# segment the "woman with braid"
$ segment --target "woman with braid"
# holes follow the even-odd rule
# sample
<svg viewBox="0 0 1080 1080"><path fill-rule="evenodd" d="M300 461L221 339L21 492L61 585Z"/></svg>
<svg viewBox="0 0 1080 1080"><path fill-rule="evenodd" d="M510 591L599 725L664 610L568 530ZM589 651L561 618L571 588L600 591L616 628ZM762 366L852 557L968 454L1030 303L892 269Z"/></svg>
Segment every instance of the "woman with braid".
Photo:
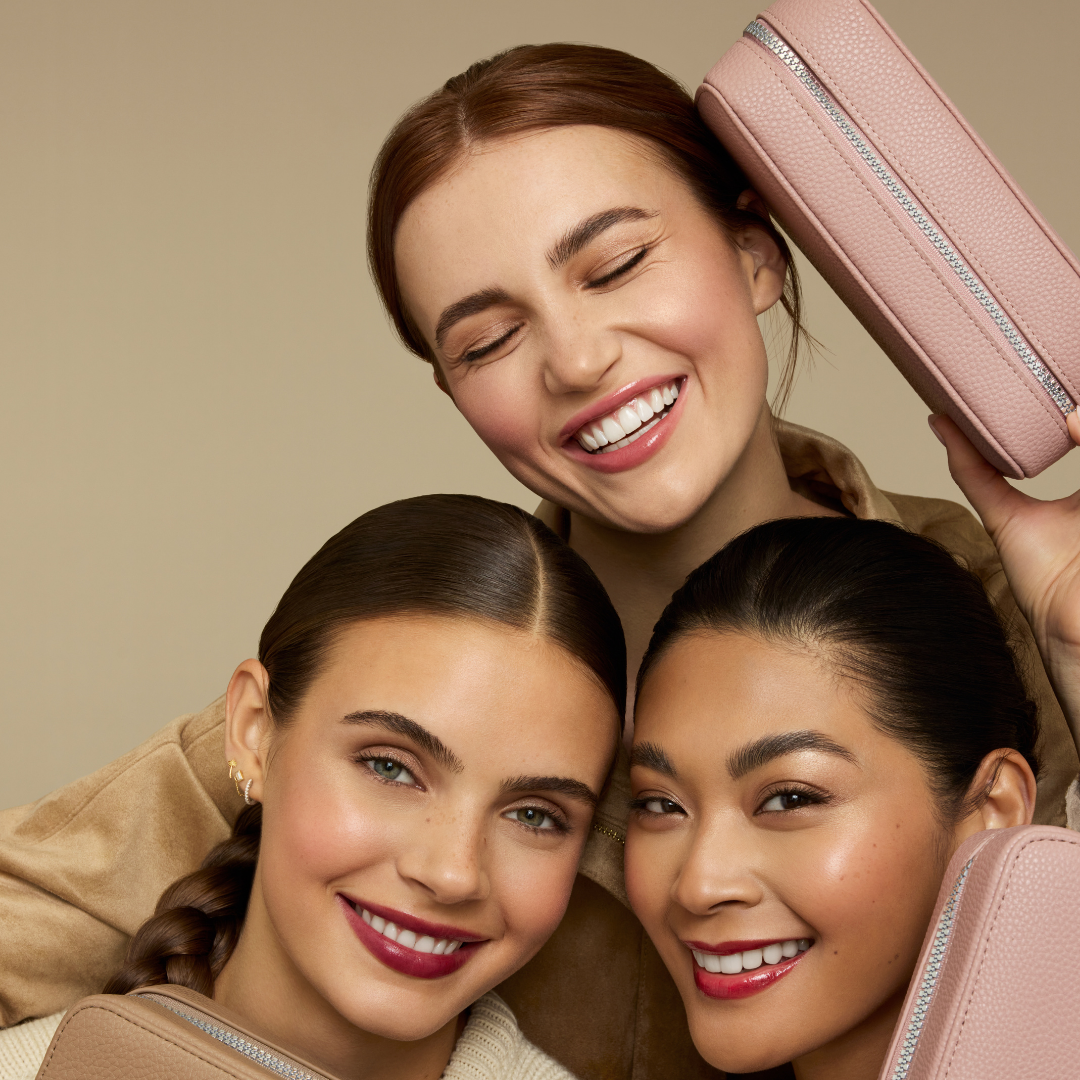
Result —
<svg viewBox="0 0 1080 1080"><path fill-rule="evenodd" d="M371 1080L473 1077L567 1080L571 1074L524 1038L509 1008L491 990L532 958L561 920L618 742L625 697L625 650L619 620L596 576L545 525L515 507L468 496L430 496L390 504L360 517L328 542L293 580L262 633L258 657L239 664L227 689L226 769L245 803L230 838L217 846L198 869L166 889L155 914L133 937L125 964L105 988L108 994L168 983L186 986L242 1018L249 1029L330 1076Z"/></svg>

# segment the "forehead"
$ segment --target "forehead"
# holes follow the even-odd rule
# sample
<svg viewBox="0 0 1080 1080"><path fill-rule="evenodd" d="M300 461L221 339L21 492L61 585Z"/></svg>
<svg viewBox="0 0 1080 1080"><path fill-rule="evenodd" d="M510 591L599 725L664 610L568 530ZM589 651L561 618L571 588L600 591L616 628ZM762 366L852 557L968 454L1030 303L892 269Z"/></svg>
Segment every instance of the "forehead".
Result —
<svg viewBox="0 0 1080 1080"><path fill-rule="evenodd" d="M533 246L544 250L575 223L600 210L629 205L655 209L671 199L692 200L689 190L652 144L638 137L605 127L577 125L543 130L483 143L467 153L455 170L416 198L404 212L395 239L395 256L402 285L406 290L443 258L450 259L458 270L468 270L479 256L478 269L489 270L493 256L519 254Z"/></svg>
<svg viewBox="0 0 1080 1080"><path fill-rule="evenodd" d="M577 743L582 736L606 744L616 710L595 679L560 647L536 635L479 620L420 615L368 620L351 625L340 635L304 703L311 718L335 720L351 712L366 710L394 711L417 720L448 742L466 738L519 737L529 731L552 741Z"/></svg>
<svg viewBox="0 0 1080 1080"><path fill-rule="evenodd" d="M654 741L683 754L723 755L767 733L808 730L819 731L847 747L864 746L878 737L851 681L839 676L824 659L809 649L766 642L756 638L730 633L699 633L676 642L651 671L637 702L634 733L642 740Z"/></svg>

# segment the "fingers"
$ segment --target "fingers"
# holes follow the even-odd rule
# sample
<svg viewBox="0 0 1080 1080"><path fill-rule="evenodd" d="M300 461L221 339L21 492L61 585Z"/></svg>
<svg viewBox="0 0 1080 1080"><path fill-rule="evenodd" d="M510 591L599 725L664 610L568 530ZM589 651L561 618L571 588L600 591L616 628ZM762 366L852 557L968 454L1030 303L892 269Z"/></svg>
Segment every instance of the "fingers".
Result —
<svg viewBox="0 0 1080 1080"><path fill-rule="evenodd" d="M1076 409L1067 416L1067 426L1070 434L1075 444L1080 445L1080 409Z"/></svg>
<svg viewBox="0 0 1080 1080"><path fill-rule="evenodd" d="M946 447L950 472L954 480L982 519L985 526L992 536L1019 505L1028 500L1027 496L1017 490L991 465L986 461L957 425L948 416L936 415L929 418L931 428Z"/></svg>

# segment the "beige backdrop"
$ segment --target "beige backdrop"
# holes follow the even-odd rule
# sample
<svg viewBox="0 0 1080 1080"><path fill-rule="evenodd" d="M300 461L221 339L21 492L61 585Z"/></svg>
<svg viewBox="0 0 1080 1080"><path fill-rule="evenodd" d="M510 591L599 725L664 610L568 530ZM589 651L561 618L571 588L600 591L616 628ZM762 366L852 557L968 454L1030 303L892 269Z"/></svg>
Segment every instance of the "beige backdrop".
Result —
<svg viewBox="0 0 1080 1080"><path fill-rule="evenodd" d="M394 0L0 0L0 454L3 460L0 664L0 806L28 801L129 749L179 712L197 709L221 692L235 663L253 652L260 627L290 577L326 537L362 511L393 498L433 491L475 492L532 506L536 500L503 471L389 332L367 276L363 248L364 183L381 137L404 107L479 57L520 42L566 39L607 44L641 54L693 85L757 12L756 0ZM879 0L882 11L1072 247L1080 245L1076 189L1077 9L1071 0ZM788 414L852 445L884 488L955 497L940 448L927 431L923 406L837 300L807 271L809 327L831 350L798 388ZM1026 486L1057 496L1080 483L1080 453Z"/></svg>

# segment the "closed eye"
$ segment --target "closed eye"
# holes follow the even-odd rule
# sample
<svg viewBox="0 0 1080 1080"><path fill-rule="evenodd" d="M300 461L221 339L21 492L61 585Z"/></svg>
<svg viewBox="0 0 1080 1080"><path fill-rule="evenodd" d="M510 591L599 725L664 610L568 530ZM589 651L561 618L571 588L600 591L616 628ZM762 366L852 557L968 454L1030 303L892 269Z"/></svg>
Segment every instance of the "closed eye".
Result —
<svg viewBox="0 0 1080 1080"><path fill-rule="evenodd" d="M497 339L487 344L468 351L461 356L461 362L469 362L479 360L492 353L508 342L521 328L525 324L518 324Z"/></svg>
<svg viewBox="0 0 1080 1080"><path fill-rule="evenodd" d="M586 283L585 287L592 289L599 288L614 281L627 273L643 261L650 251L650 246L645 246L637 252L629 259L613 270L599 278L595 279Z"/></svg>

